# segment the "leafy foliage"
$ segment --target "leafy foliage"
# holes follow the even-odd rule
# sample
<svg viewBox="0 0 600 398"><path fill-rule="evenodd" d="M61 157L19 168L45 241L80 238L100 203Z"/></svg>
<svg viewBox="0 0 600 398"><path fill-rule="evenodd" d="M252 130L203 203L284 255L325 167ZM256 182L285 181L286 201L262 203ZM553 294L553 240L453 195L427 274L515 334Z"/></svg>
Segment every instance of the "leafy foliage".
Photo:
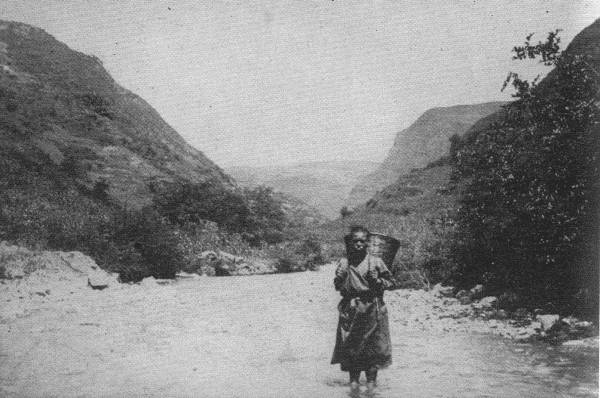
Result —
<svg viewBox="0 0 600 398"><path fill-rule="evenodd" d="M459 215L458 237L454 250L457 262L463 266L456 278L465 285L481 282L498 291L510 290L532 305L551 305L564 311L586 311L597 307L598 293L597 278L598 250L594 247L598 241L598 130L599 70L584 56L559 51L558 31L549 34L545 42L531 43L529 35L524 45L513 48L515 60L537 59L545 65L554 67L546 79L538 83L539 77L530 82L510 72L503 87L513 86L516 101L505 107L503 120L482 131L466 142L452 144L456 175L468 180Z"/></svg>
<svg viewBox="0 0 600 398"><path fill-rule="evenodd" d="M284 230L287 225L287 221L280 202L274 197L272 189L260 186L256 188L239 191L225 188L221 185L208 182L198 184L187 182L181 182L174 184L169 184L157 191L154 197L154 204L160 214L167 218L172 225L200 224L208 220L216 223L229 232L241 234L247 241L254 245L258 245L262 242L271 243L281 242L285 238Z"/></svg>

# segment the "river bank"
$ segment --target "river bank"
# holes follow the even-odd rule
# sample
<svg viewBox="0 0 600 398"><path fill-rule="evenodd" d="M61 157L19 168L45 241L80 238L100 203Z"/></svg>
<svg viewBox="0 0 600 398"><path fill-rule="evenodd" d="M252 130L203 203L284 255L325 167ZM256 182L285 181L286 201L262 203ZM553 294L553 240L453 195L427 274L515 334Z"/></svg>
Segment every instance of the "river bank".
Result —
<svg viewBox="0 0 600 398"><path fill-rule="evenodd" d="M0 395L9 397L40 396L94 396L312 397L347 397L347 375L329 363L335 335L338 296L331 286L332 267L328 266L314 272L221 278L191 277L173 281L146 280L138 285L114 285L104 290L55 283L45 291L16 293L3 283L0 329ZM465 310L459 305L442 303L445 299L425 291L399 290L385 294L389 310L395 364L381 373L377 396L446 397L597 397L598 348L559 346L516 342L493 334L504 327L501 321L448 316ZM19 312L9 310L12 300L18 301ZM22 296L9 296L9 290Z"/></svg>

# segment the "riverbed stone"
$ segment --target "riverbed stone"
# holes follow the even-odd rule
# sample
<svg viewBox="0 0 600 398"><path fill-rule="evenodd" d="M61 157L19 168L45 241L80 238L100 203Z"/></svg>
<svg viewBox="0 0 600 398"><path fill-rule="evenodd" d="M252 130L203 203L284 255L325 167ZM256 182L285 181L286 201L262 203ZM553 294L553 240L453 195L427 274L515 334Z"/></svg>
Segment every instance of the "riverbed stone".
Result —
<svg viewBox="0 0 600 398"><path fill-rule="evenodd" d="M543 315L537 315L536 320L540 322L542 330L546 331L550 329L559 322L560 318L561 317L557 314L547 314Z"/></svg>
<svg viewBox="0 0 600 398"><path fill-rule="evenodd" d="M438 282L431 290L431 292L434 296L439 297L452 297L454 287L450 286L442 286L442 284Z"/></svg>
<svg viewBox="0 0 600 398"><path fill-rule="evenodd" d="M476 300L481 298L483 297L484 289L483 285L479 284L476 284L471 290L470 288L469 294L472 300Z"/></svg>
<svg viewBox="0 0 600 398"><path fill-rule="evenodd" d="M489 296L482 298L478 303L478 305L482 308L491 308L496 304L498 300L497 297L493 296Z"/></svg>

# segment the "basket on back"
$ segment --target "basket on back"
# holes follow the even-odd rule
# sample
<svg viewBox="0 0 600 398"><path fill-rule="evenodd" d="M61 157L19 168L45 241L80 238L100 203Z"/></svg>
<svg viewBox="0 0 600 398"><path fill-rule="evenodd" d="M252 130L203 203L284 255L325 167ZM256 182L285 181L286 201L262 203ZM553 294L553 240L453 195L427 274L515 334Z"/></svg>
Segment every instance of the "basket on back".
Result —
<svg viewBox="0 0 600 398"><path fill-rule="evenodd" d="M400 242L395 238L379 233L371 233L369 239L368 250L369 254L380 257L389 268L392 269L393 262L396 254L400 246ZM349 234L344 237L347 255L351 257L354 251L352 243L352 236Z"/></svg>

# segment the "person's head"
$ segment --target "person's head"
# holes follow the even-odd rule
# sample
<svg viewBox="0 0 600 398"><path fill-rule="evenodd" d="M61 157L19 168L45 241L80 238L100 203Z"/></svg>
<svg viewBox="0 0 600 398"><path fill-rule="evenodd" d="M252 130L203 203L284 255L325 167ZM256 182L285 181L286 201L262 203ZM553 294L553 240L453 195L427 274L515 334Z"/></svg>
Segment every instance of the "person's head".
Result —
<svg viewBox="0 0 600 398"><path fill-rule="evenodd" d="M350 231L351 241L351 245L354 250L358 252L365 252L367 248L370 233L365 227L361 226L353 226Z"/></svg>

